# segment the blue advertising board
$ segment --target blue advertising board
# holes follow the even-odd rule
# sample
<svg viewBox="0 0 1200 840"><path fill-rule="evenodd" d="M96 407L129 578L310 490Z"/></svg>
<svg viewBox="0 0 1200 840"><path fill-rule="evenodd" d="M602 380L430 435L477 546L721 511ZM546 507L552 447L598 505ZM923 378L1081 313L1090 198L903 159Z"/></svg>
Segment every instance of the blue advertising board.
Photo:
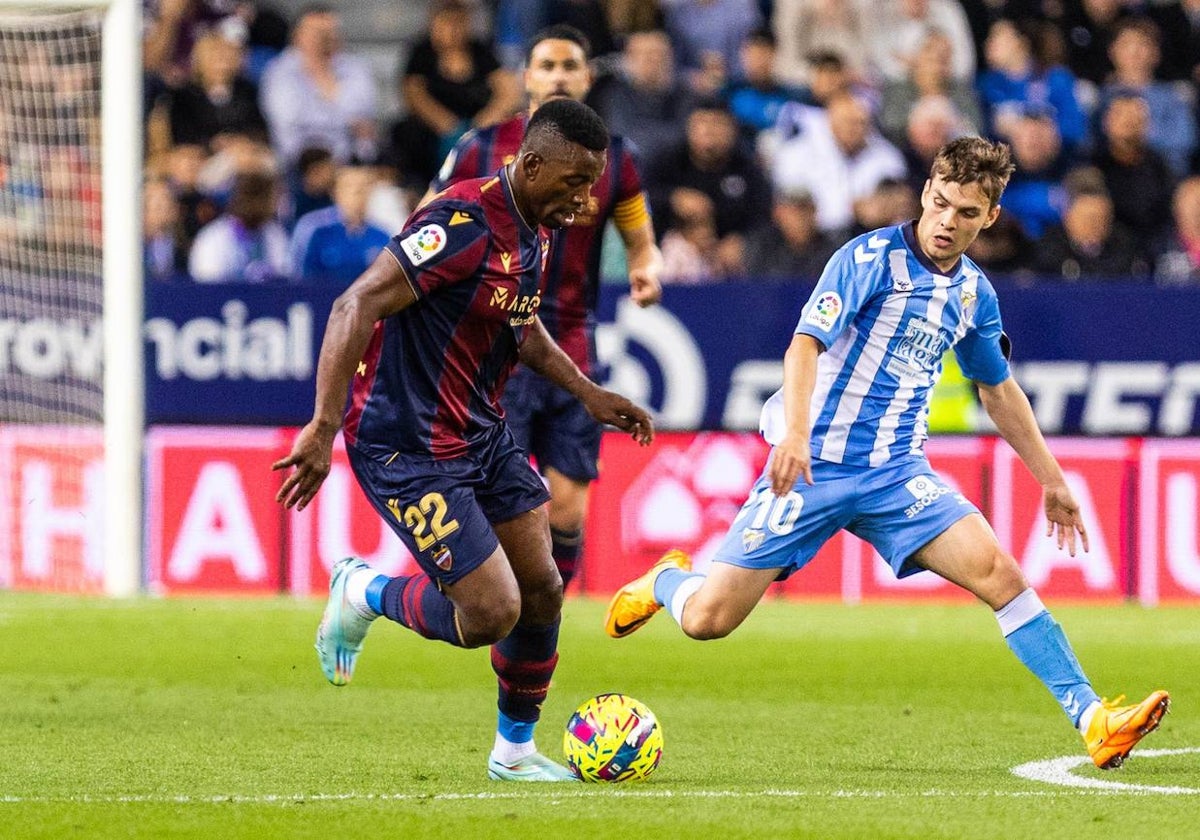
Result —
<svg viewBox="0 0 1200 840"><path fill-rule="evenodd" d="M1161 290L1134 283L1050 283L1029 287L997 281L1002 313L1014 346L1014 368L1048 434L1200 434L1200 290ZM148 288L145 331L147 423L299 425L311 416L316 357L335 291L289 287L160 284ZM604 287L598 309L598 379L656 410L662 428L754 429L760 405L782 380L782 358L810 285L736 282L665 289L662 306L640 309L631 303L620 287Z"/></svg>

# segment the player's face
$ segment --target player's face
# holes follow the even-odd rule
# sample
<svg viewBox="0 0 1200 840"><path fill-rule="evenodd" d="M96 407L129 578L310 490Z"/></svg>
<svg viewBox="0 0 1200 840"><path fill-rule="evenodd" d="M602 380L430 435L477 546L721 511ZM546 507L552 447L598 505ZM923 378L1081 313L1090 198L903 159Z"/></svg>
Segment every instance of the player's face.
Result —
<svg viewBox="0 0 1200 840"><path fill-rule="evenodd" d="M537 44L532 50L528 67L525 72L525 87L534 110L552 99L565 98L582 101L589 91L591 83L591 73L583 49L572 41L560 39L548 39Z"/></svg>
<svg viewBox="0 0 1200 840"><path fill-rule="evenodd" d="M947 271L975 240L981 230L994 223L999 214L999 205L993 206L978 183L961 184L948 181L939 175L927 181L921 197L922 213L917 226L917 238L922 249L935 265Z"/></svg>
<svg viewBox="0 0 1200 840"><path fill-rule="evenodd" d="M591 189L603 173L607 159L606 152L589 150L577 144L565 144L545 156L527 155L523 161L527 184L526 190L534 218L537 223L553 228L570 226L575 222L577 214L582 214L588 207Z"/></svg>

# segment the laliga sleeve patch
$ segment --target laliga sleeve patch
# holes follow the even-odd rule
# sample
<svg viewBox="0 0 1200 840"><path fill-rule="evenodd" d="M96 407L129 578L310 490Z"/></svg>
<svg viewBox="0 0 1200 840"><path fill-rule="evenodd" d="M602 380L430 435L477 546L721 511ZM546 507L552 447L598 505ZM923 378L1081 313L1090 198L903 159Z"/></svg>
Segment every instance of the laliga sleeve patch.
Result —
<svg viewBox="0 0 1200 840"><path fill-rule="evenodd" d="M828 291L821 294L813 304L804 321L826 331L832 328L842 310L842 300L839 294L833 291Z"/></svg>
<svg viewBox="0 0 1200 840"><path fill-rule="evenodd" d="M403 251L414 266L419 265L436 255L445 247L447 239L446 231L439 225L431 224L422 227L414 233L402 240L400 244Z"/></svg>

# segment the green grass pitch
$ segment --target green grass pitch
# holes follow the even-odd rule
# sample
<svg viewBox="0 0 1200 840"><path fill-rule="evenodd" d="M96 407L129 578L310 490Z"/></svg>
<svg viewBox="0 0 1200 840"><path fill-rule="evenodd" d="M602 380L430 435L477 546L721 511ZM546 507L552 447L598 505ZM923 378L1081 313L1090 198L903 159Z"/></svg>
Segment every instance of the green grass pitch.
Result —
<svg viewBox="0 0 1200 840"><path fill-rule="evenodd" d="M98 600L0 592L0 838L352 838L869 838L1191 838L1200 835L1200 751L1200 721L1199 616L1195 609L1060 606L1055 610L1099 691L1139 698L1160 685L1173 692L1174 709L1143 748L1182 752L1137 758L1115 773L1076 767L1074 777L1197 790L1195 794L1081 789L1018 778L1010 769L1022 763L1082 754L1082 743L1046 692L1009 654L987 609L977 606L766 604L730 639L702 644L685 640L666 614L628 640L610 641L599 628L603 604L577 598L567 603L559 667L538 735L544 752L560 758L562 727L575 705L596 692L622 690L650 705L665 727L665 757L655 776L643 784L515 786L486 781L485 762L493 735L495 687L485 651L462 651L423 640L385 621L372 628L353 685L339 689L324 683L311 644L321 604L288 600Z"/></svg>

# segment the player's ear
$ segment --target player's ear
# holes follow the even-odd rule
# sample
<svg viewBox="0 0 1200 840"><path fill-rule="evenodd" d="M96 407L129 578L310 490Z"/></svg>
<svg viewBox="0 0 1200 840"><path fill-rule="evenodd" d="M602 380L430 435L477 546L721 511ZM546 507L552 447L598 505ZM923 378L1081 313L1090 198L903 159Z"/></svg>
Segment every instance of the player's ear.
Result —
<svg viewBox="0 0 1200 840"><path fill-rule="evenodd" d="M528 181L532 181L536 179L544 163L542 156L536 152L528 151L522 155L519 162L523 173Z"/></svg>
<svg viewBox="0 0 1200 840"><path fill-rule="evenodd" d="M986 229L992 226L998 218L1001 208L999 204L994 204L989 210L982 228Z"/></svg>

